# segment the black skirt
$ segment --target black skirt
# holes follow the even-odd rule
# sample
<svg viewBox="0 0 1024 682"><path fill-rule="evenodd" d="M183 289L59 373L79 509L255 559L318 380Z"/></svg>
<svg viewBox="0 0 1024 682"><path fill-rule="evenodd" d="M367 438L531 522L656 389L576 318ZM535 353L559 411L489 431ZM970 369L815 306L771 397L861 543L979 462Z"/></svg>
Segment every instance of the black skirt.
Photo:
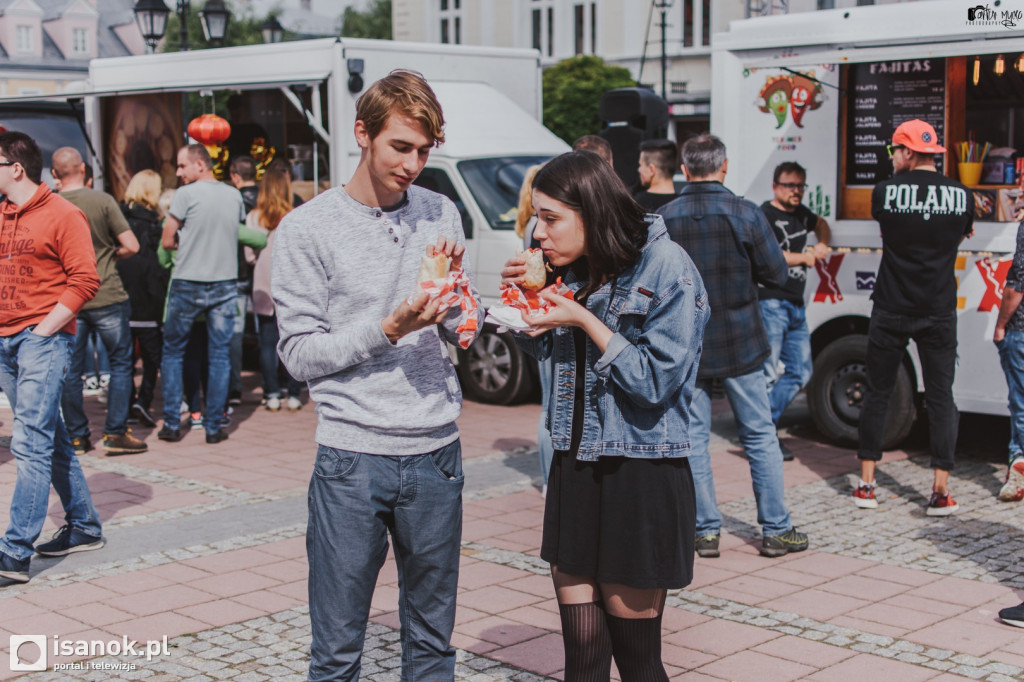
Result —
<svg viewBox="0 0 1024 682"><path fill-rule="evenodd" d="M640 459L620 457L602 457L596 462L581 462L567 451L555 451L548 480L541 557L565 574L595 578L600 583L620 584L639 589L673 589L686 587L692 580L695 544L695 491L687 458Z"/></svg>

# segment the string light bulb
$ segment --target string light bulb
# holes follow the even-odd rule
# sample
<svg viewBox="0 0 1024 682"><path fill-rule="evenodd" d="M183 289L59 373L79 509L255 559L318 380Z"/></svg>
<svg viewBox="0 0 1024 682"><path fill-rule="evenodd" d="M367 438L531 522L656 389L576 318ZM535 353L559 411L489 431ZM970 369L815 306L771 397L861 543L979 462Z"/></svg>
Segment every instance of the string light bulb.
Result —
<svg viewBox="0 0 1024 682"><path fill-rule="evenodd" d="M980 80L980 57L976 56L974 61L973 74L973 85L977 86Z"/></svg>
<svg viewBox="0 0 1024 682"><path fill-rule="evenodd" d="M1005 61L1004 56L1001 54L996 57L994 68L994 73L998 76L1002 76L1005 71Z"/></svg>
<svg viewBox="0 0 1024 682"><path fill-rule="evenodd" d="M1016 64L1016 70L1020 73L1024 74L1024 52L1018 58Z"/></svg>

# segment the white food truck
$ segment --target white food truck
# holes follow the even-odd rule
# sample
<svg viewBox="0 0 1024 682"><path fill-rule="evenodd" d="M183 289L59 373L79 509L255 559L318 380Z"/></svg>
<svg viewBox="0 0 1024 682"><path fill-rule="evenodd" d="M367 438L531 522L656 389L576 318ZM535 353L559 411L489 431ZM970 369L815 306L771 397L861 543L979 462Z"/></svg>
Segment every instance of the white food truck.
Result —
<svg viewBox="0 0 1024 682"><path fill-rule="evenodd" d="M758 203L771 198L773 169L782 161L797 161L808 170L806 205L831 223L834 252L808 275L806 298L815 372L807 391L812 419L823 434L838 441L854 442L865 382L865 357L871 294L881 254L880 230L870 214L871 187L893 173L885 147L898 123L918 117L934 125L948 153L940 157L940 170L969 186L976 201L975 235L963 243L956 263L959 360L953 394L960 411L1007 415L1007 389L991 337L1023 207L1018 157L1024 153L1024 2L978 3L938 0L811 12L736 21L713 41L712 129L728 146L729 168L726 186ZM907 435L922 405L923 385L919 360L911 343L892 398L886 442L891 447ZM960 166L960 144L973 142L980 150L988 143L988 157L973 166Z"/></svg>
<svg viewBox="0 0 1024 682"><path fill-rule="evenodd" d="M80 99L95 156L96 185L119 198L132 174L146 167L160 171L166 186L175 187L175 150L185 141L185 128L197 106L231 121L232 134L220 147L231 155L252 154L258 161L266 159L270 150L291 164L297 192L305 197L347 181L359 161L360 151L354 140L355 102L371 82L400 67L424 73L441 102L446 120L446 144L433 152L417 183L449 196L461 210L476 285L488 304L497 301L501 267L521 243L513 231L520 186L526 169L570 148L540 124L542 110L539 53L534 50L471 47L338 38L93 60L82 91L47 99ZM467 395L486 401L504 403L520 400L530 393L535 379L534 364L523 357L509 337L488 327L470 350L458 353L459 374ZM0 125L6 107L13 112L24 103L0 99ZM229 157L215 161L219 166L230 162Z"/></svg>

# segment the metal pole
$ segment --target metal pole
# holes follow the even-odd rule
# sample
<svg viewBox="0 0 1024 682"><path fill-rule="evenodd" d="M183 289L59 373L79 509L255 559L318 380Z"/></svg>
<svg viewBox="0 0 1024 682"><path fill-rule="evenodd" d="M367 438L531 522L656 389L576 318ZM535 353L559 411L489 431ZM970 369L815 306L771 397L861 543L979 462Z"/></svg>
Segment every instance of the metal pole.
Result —
<svg viewBox="0 0 1024 682"><path fill-rule="evenodd" d="M663 4L661 10L661 92L663 100L667 101L666 77L667 71L666 38L666 26L667 28L666 12L667 6Z"/></svg>
<svg viewBox="0 0 1024 682"><path fill-rule="evenodd" d="M177 5L177 11L180 23L180 51L186 51L189 49L188 34L188 28L187 24L188 20L189 0L178 0Z"/></svg>

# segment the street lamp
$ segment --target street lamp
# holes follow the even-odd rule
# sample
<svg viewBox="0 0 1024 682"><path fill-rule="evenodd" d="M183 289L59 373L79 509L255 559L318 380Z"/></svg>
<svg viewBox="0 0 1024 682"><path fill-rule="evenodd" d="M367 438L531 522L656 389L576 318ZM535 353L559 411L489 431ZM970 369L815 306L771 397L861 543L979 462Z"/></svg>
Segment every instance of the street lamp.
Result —
<svg viewBox="0 0 1024 682"><path fill-rule="evenodd" d="M265 43L277 43L282 41L284 29L275 16L271 15L260 27Z"/></svg>
<svg viewBox="0 0 1024 682"><path fill-rule="evenodd" d="M661 77L662 75L661 90L662 97L667 103L666 75L667 71L666 37L667 19L666 17L668 9L672 6L674 0L653 0L654 6L660 10L661 18L660 26L661 30Z"/></svg>
<svg viewBox="0 0 1024 682"><path fill-rule="evenodd" d="M133 10L141 32L146 43L153 51L165 34L167 21L170 11L162 0L138 0ZM220 42L224 39L231 14L222 0L208 0L205 6L199 13L206 41ZM189 0L177 0L176 11L180 24L180 50L185 51L189 49L188 26Z"/></svg>

